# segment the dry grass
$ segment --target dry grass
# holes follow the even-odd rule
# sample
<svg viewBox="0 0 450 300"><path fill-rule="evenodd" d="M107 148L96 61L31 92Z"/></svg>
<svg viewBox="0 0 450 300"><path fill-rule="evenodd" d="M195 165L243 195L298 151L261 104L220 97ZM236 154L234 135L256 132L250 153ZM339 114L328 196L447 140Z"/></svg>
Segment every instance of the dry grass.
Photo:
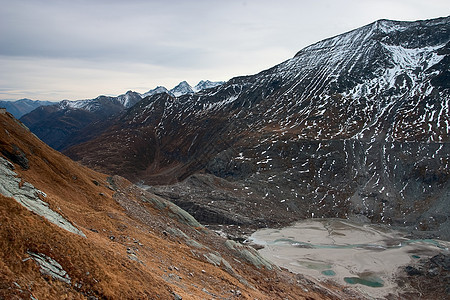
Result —
<svg viewBox="0 0 450 300"><path fill-rule="evenodd" d="M84 299L91 295L101 299L173 299L174 292L186 299L230 299L239 298L230 291L241 291L240 299L303 299L307 296L316 299L325 297L315 292L305 293L290 274L256 268L234 258L232 253L223 246L223 240L205 229L193 228L173 220L167 213L141 201L140 196L143 192L124 179L116 179L118 186L116 191L111 190L106 175L93 171L74 162L44 144L20 125L8 114L0 115L0 150L13 151L13 144L21 149L29 161L29 170L23 170L15 164L15 170L24 181L29 182L47 194L45 200L53 210L61 214L86 234L87 239L66 231L24 208L13 199L0 195L0 299L27 299L32 295L38 299ZM45 254L60 263L71 278L70 285L41 274L38 266L29 256L28 251ZM236 274L231 274L220 266L215 266L207 262L203 255L210 252L219 253L232 264ZM200 248L189 246L184 239L166 232L170 228L178 228L206 247ZM142 207L145 212L145 219L117 202L113 197L115 193L124 201L129 201L130 207ZM244 278L249 284L245 284L239 278Z"/></svg>

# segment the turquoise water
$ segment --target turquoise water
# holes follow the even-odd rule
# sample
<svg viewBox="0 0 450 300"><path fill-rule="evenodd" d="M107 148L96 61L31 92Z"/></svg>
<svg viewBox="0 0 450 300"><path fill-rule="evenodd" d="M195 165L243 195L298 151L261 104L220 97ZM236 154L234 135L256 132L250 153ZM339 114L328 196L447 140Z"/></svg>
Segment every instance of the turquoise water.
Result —
<svg viewBox="0 0 450 300"><path fill-rule="evenodd" d="M287 245L298 248L317 249L364 249L380 251L399 248L413 244L418 244L420 243L430 245L442 249L447 249L444 245L435 240L429 239L421 239L399 240L398 242L380 245L376 243L366 244L315 244L297 241L292 238L281 238L268 243L275 245ZM385 282L380 278L374 275L361 275L358 277L344 277L344 281L349 284L354 285L358 284L374 288L383 287ZM335 271L331 270L332 266L331 264L309 261L296 260L298 261L294 264L319 271L322 275L329 276L334 276L336 275ZM417 255L411 255L412 258L418 259L421 257Z"/></svg>
<svg viewBox="0 0 450 300"><path fill-rule="evenodd" d="M384 286L384 282L380 278L374 277L367 277L363 278L359 277L345 277L344 280L346 283L353 284L360 284L371 287L382 287Z"/></svg>
<svg viewBox="0 0 450 300"><path fill-rule="evenodd" d="M337 274L332 270L325 270L320 273L327 276L334 276Z"/></svg>
<svg viewBox="0 0 450 300"><path fill-rule="evenodd" d="M447 247L446 247L440 243L439 242L439 241L431 239L411 239L413 240L402 241L402 244L407 245L417 243L423 243L433 245L441 249L446 249L447 251Z"/></svg>
<svg viewBox="0 0 450 300"><path fill-rule="evenodd" d="M318 245L310 243L298 241L288 238L281 238L268 243L269 244L279 245L280 244L288 244L292 246L301 248L322 249L352 249L357 248L383 251L381 250L400 248L404 246L416 243L422 243L432 245L438 248L443 249L448 249L443 245L436 240L428 239L419 239L403 240L394 245L365 244L318 244Z"/></svg>

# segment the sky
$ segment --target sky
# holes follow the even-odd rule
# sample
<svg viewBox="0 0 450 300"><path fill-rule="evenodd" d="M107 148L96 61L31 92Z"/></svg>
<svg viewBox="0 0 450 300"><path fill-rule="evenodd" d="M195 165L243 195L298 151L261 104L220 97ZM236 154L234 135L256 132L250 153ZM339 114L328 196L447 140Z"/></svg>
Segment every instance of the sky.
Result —
<svg viewBox="0 0 450 300"><path fill-rule="evenodd" d="M201 80L226 81L236 76L255 74L293 57L300 49L319 41L360 27L380 19L413 21L446 16L450 15L449 0L242 0L36 0L0 0L0 99L71 100L95 98L99 95L118 95L130 90L142 93L161 85L170 89L184 79L193 86Z"/></svg>

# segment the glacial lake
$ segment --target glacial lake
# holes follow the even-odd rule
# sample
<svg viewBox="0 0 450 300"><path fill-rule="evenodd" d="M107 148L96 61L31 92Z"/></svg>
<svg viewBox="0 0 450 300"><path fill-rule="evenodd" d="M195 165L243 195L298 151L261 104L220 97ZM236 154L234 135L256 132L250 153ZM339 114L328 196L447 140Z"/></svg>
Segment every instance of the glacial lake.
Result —
<svg viewBox="0 0 450 300"><path fill-rule="evenodd" d="M314 280L321 281L326 281L330 280L340 285L344 285L361 293L369 298L385 297L390 293L396 295L399 291L395 278L399 268L407 265L421 258L431 257L439 253L449 253L450 242L431 239L408 239L405 234L385 226L357 223L341 219L309 219L281 229L260 229L250 236L250 241L265 247L259 250L261 255L275 264L288 269L292 272L304 275Z"/></svg>

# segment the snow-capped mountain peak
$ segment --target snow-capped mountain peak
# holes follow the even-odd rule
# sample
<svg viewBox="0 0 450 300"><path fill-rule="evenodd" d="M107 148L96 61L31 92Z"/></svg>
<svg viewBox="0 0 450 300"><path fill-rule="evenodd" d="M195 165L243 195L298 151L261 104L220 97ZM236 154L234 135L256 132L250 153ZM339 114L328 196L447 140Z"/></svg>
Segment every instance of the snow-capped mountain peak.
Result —
<svg viewBox="0 0 450 300"><path fill-rule="evenodd" d="M131 91L127 91L125 94L121 95L118 96L117 99L122 106L126 108L128 108L132 106L141 100L141 95L137 93L130 90Z"/></svg>
<svg viewBox="0 0 450 300"><path fill-rule="evenodd" d="M69 108L74 109L80 109L93 112L104 108L104 104L110 103L116 105L123 108L127 108L131 107L142 99L141 95L133 91L129 91L124 94L114 97L101 95L94 99L78 100L74 101L64 100L58 103L60 109L65 109Z"/></svg>
<svg viewBox="0 0 450 300"><path fill-rule="evenodd" d="M216 87L221 85L225 83L226 82L221 81L217 82L213 82L209 80L202 80L192 89L196 92L207 89Z"/></svg>
<svg viewBox="0 0 450 300"><path fill-rule="evenodd" d="M169 93L169 92L166 87L162 86L157 86L157 87L153 89L148 91L148 92L141 94L142 98L144 98L148 96L151 96L156 94L165 93Z"/></svg>
<svg viewBox="0 0 450 300"><path fill-rule="evenodd" d="M201 80L194 88L185 81L180 82L180 83L170 90L163 86L158 86L154 89L148 91L148 92L141 94L142 99L143 98L154 95L163 93L167 93L175 97L179 97L188 94L190 95L206 89L213 88L221 85L226 82L221 81L217 82L213 82L209 80Z"/></svg>
<svg viewBox="0 0 450 300"><path fill-rule="evenodd" d="M171 88L170 93L174 95L176 97L178 97L182 95L190 94L194 94L194 90L192 88L186 81L182 81L176 86L172 89Z"/></svg>

